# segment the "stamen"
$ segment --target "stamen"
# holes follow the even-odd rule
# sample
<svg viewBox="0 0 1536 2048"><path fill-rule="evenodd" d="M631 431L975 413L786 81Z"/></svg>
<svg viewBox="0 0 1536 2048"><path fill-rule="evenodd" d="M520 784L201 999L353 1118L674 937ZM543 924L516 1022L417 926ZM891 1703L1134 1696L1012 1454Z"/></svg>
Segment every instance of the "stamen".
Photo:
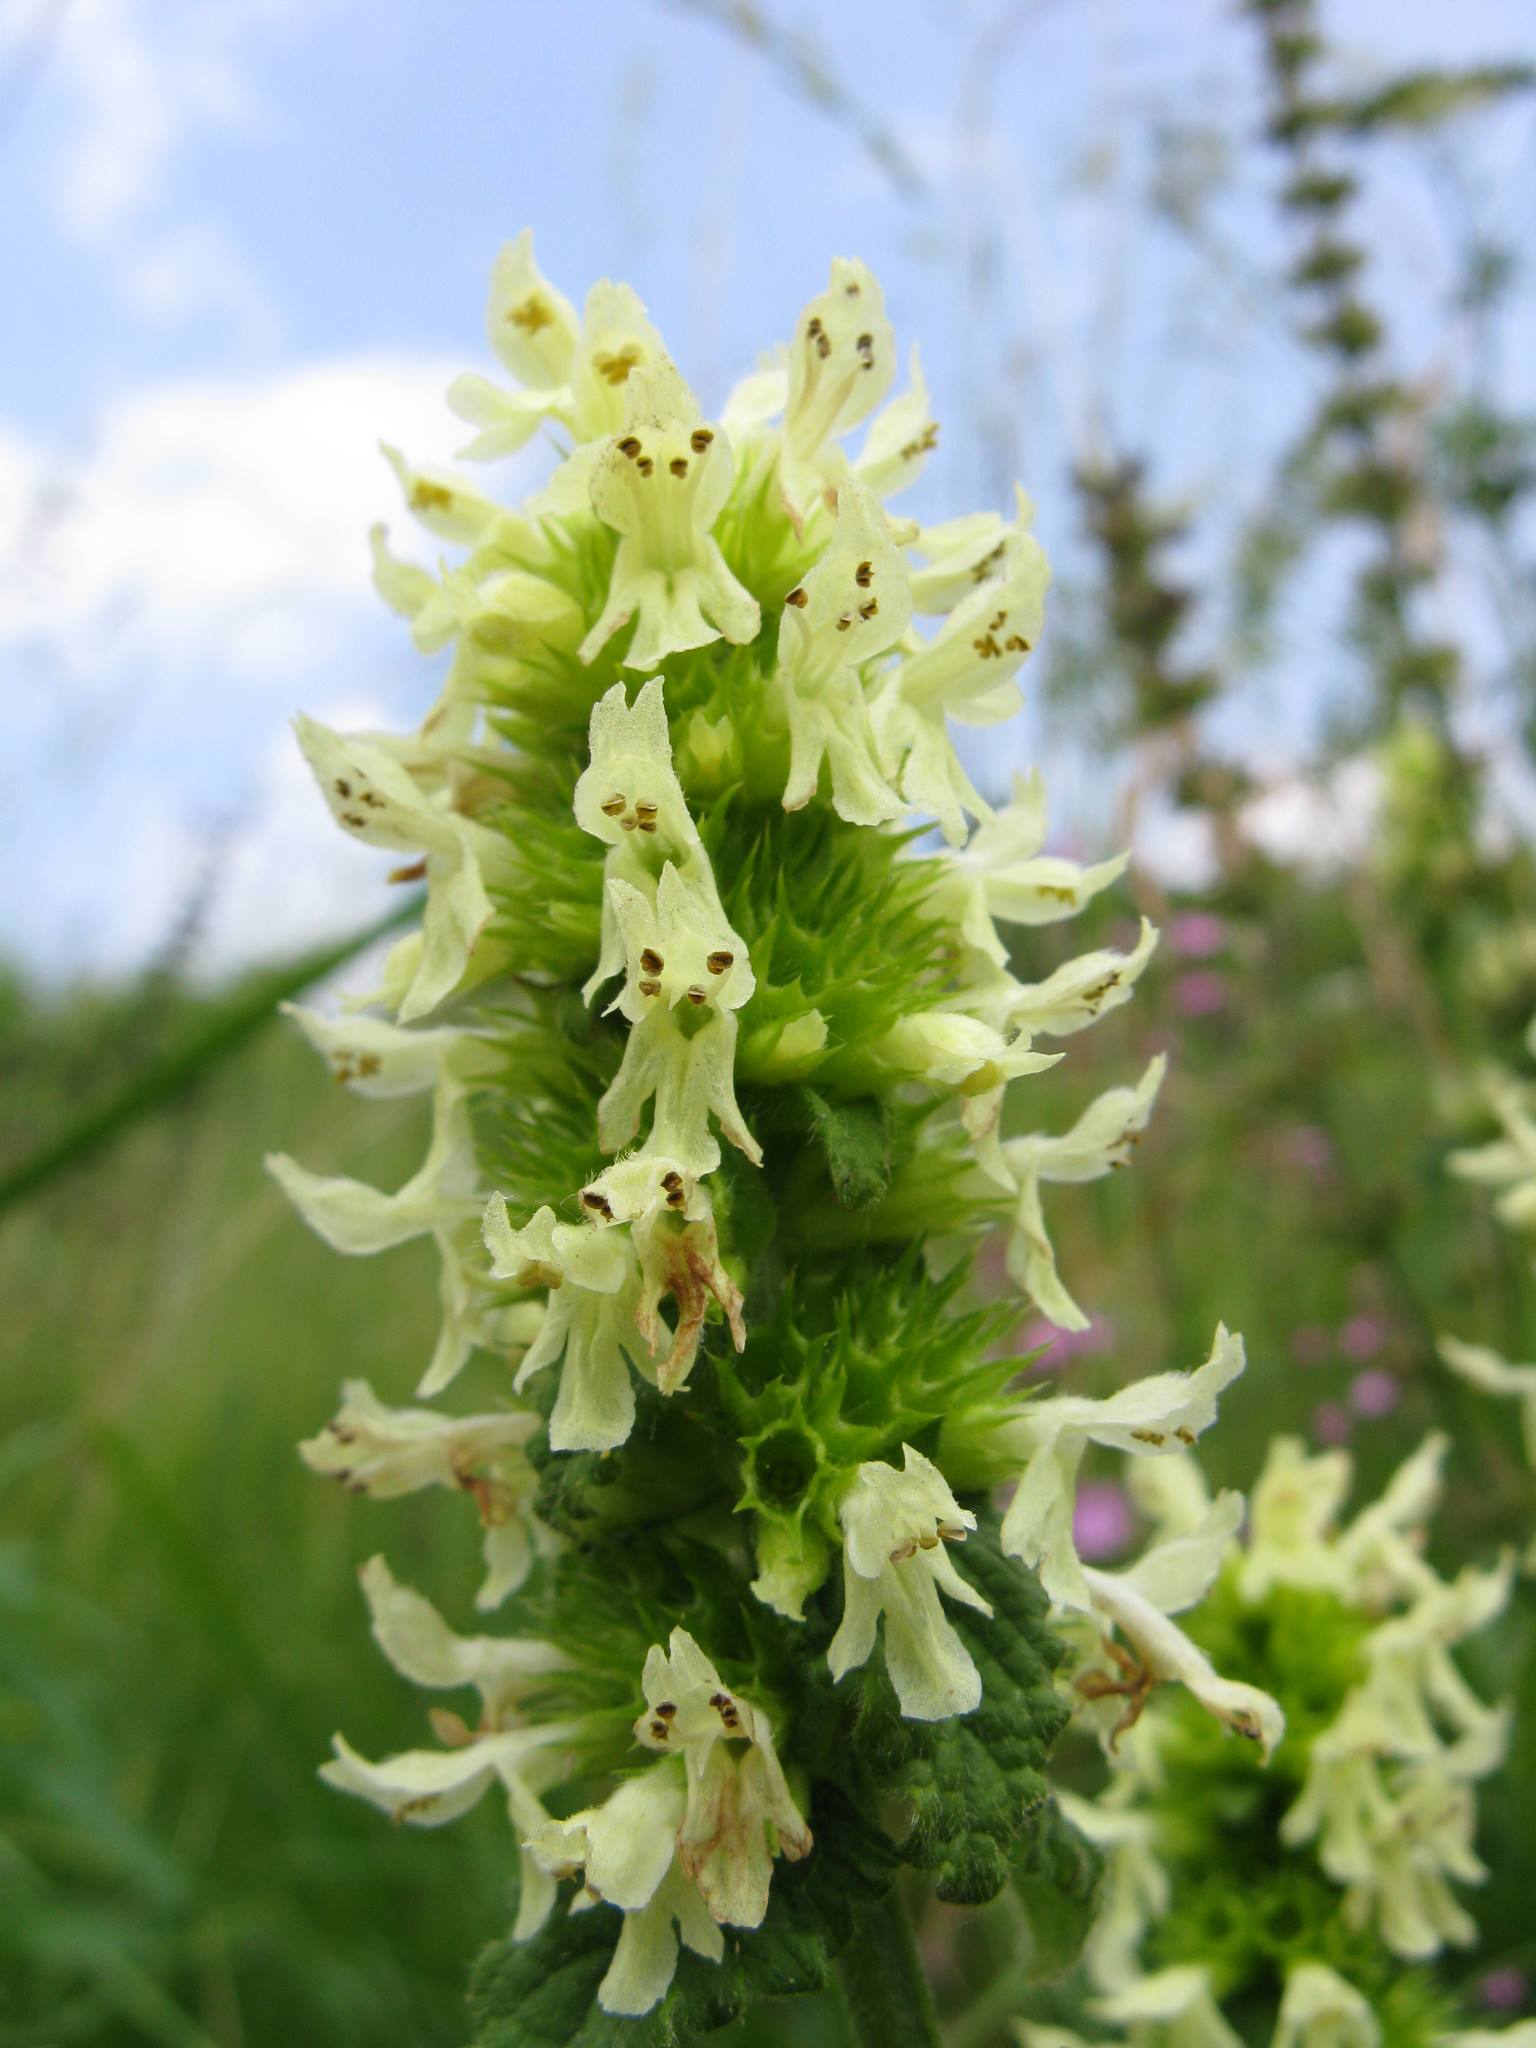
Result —
<svg viewBox="0 0 1536 2048"><path fill-rule="evenodd" d="M851 614L845 613L838 617L835 623L836 630L840 632L849 631L853 622Z"/></svg>
<svg viewBox="0 0 1536 2048"><path fill-rule="evenodd" d="M582 1191L580 1199L584 1206L609 1221L613 1221L613 1211L607 1197L597 1190L589 1188Z"/></svg>
<svg viewBox="0 0 1536 2048"><path fill-rule="evenodd" d="M628 435L618 442L619 451L632 460L641 453L642 444L638 437L633 435Z"/></svg>
<svg viewBox="0 0 1536 2048"><path fill-rule="evenodd" d="M624 811L626 800L622 793L614 793L603 801L600 807L602 813L610 817L617 817Z"/></svg>
<svg viewBox="0 0 1536 2048"><path fill-rule="evenodd" d="M691 985L686 992L689 1001L696 1006L703 1006L708 1000L707 989L697 985Z"/></svg>
<svg viewBox="0 0 1536 2048"><path fill-rule="evenodd" d="M878 599L872 597L859 607L859 615L861 619L867 620L876 615L878 611Z"/></svg>
<svg viewBox="0 0 1536 2048"><path fill-rule="evenodd" d="M657 800L645 799L637 799L634 807L637 818L643 823L648 820L652 820L657 817L659 806Z"/></svg>
<svg viewBox="0 0 1536 2048"><path fill-rule="evenodd" d="M654 461L648 456L642 455L638 460L636 466L639 474L644 478L650 478L654 471Z"/></svg>
<svg viewBox="0 0 1536 2048"><path fill-rule="evenodd" d="M701 427L694 430L690 437L690 445L695 453L702 453L711 445L714 438L713 431L706 427Z"/></svg>
<svg viewBox="0 0 1536 2048"><path fill-rule="evenodd" d="M667 1720L673 1719L678 1711L676 1703L668 1701L657 1704L655 1714Z"/></svg>
<svg viewBox="0 0 1536 2048"><path fill-rule="evenodd" d="M863 561L858 564L855 573L855 581L859 588L868 588L872 582L873 574L872 562Z"/></svg>
<svg viewBox="0 0 1536 2048"><path fill-rule="evenodd" d="M647 834L654 834L658 828L656 820L648 818L637 819L638 829Z"/></svg>
<svg viewBox="0 0 1536 2048"><path fill-rule="evenodd" d="M785 600L785 605L803 609L808 603L808 596L804 589L797 587L788 594Z"/></svg>
<svg viewBox="0 0 1536 2048"><path fill-rule="evenodd" d="M681 479L687 477L689 465L686 458L680 456L672 459L669 465L670 472L675 477Z"/></svg>
<svg viewBox="0 0 1536 2048"><path fill-rule="evenodd" d="M661 993L662 984L657 980L648 978L639 980L637 985L640 993L647 998L654 998Z"/></svg>
<svg viewBox="0 0 1536 2048"><path fill-rule="evenodd" d="M656 1741L665 1741L669 1733L668 1725L664 1720L657 1718L650 1723L650 1733Z"/></svg>
<svg viewBox="0 0 1536 2048"><path fill-rule="evenodd" d="M709 954L706 965L710 973L717 975L725 973L734 963L734 954L726 950L720 950Z"/></svg>
<svg viewBox="0 0 1536 2048"><path fill-rule="evenodd" d="M857 338L856 347L863 370L871 370L874 366L874 346L872 334L866 333Z"/></svg>
<svg viewBox="0 0 1536 2048"><path fill-rule="evenodd" d="M665 960L655 949L648 947L640 955L640 966L649 975L658 975L664 970Z"/></svg>
<svg viewBox="0 0 1536 2048"><path fill-rule="evenodd" d="M907 1538L889 1553L889 1561L894 1564L898 1564L911 1558L916 1552L918 1546L916 1538Z"/></svg>

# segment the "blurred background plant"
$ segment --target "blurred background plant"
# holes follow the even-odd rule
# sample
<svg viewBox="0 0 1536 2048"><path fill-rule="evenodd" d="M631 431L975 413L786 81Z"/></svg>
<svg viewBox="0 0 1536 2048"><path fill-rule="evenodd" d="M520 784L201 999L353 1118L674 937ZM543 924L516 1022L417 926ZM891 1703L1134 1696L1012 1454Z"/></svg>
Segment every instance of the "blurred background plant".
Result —
<svg viewBox="0 0 1536 2048"><path fill-rule="evenodd" d="M413 1105L357 1107L270 1018L278 995L346 979L354 939L391 913L288 762L288 707L359 725L418 686L414 662L367 613L364 526L390 507L367 438L380 426L429 448L489 251L530 217L561 271L630 274L689 360L727 365L801 302L836 247L868 256L892 295L944 305L928 376L950 433L923 486L925 517L1029 484L1058 577L1030 758L1049 759L1062 851L1137 846L1136 891L1166 933L1137 1005L1106 1023L1059 1090L1060 1117L1165 1046L1173 1069L1135 1174L1061 1204L1062 1258L1096 1321L1039 1366L1089 1393L1199 1353L1218 1317L1246 1332L1252 1364L1202 1457L1213 1482L1250 1487L1274 1432L1350 1447L1367 1497L1433 1425L1454 1437L1438 1564L1529 1543L1536 1496L1510 1411L1446 1372L1438 1332L1536 1357L1530 1251L1443 1162L1493 1132L1483 1084L1536 1011L1531 688L1536 675L1536 387L1525 235L1536 198L1536 34L1516 1L1413 14L1360 0L1162 0L1145 7L852 5L812 37L787 7L700 0L667 9L471 10L451 29L394 0L359 51L355 9L229 6L217 28L176 5L83 0L0 16L0 165L28 307L9 306L0 352L28 403L0 408L0 625L16 840L0 1023L8 1111L0 1142L0 1413L0 2044L458 2041L466 1927L497 1932L506 1896L503 1831L488 1812L439 1838L387 1834L316 1782L338 1699L362 1748L394 1736L400 1682L365 1649L353 1569L376 1545L367 1513L298 1466L343 1371L402 1395L434 1321L430 1256L397 1252L391 1294L296 1229L258 1165L272 1140L384 1183L420 1150ZM1441 1967L1443 1982L1493 2021L1536 2012L1536 1749L1526 1740L1483 1802L1481 1946ZM956 2011L991 1984L954 2048L1010 2040L1014 1921L939 1909L924 1933ZM1536 1727L1536 1606L1528 1582L1469 1668ZM451 1525L402 1503L401 1561L427 1586L471 1569ZM1139 1510L1107 1480L1083 1489L1083 1548L1109 1561L1135 1544ZM431 165L394 172L399 135L430 143ZM972 758L994 790L1013 763Z"/></svg>

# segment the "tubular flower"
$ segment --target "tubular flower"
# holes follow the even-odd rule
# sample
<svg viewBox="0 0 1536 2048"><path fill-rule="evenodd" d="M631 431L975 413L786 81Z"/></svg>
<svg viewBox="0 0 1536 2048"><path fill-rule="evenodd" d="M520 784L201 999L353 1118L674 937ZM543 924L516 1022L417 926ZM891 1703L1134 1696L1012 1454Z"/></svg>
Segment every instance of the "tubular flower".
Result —
<svg viewBox="0 0 1536 2048"><path fill-rule="evenodd" d="M848 474L847 459L836 445L837 439L869 416L888 392L895 370L895 345L879 285L862 262L834 258L828 288L809 303L800 315L789 349L787 395L778 464L780 486L786 508L799 529L819 504L832 505ZM877 475L887 459L884 435L866 454ZM918 439L927 429L912 422Z"/></svg>
<svg viewBox="0 0 1536 2048"><path fill-rule="evenodd" d="M1318 1961L1305 1961L1290 1966L1270 2048L1378 2048L1382 2027L1375 2011L1363 1994L1332 1968Z"/></svg>
<svg viewBox="0 0 1536 2048"><path fill-rule="evenodd" d="M470 1251L484 1202L467 1099L462 1091L440 1088L436 1100L432 1140L422 1167L392 1195L349 1177L315 1175L284 1154L268 1155L267 1168L311 1228L336 1251L355 1256L369 1256L428 1235L440 1254L442 1323L435 1349L417 1390L425 1396L440 1391L458 1375L476 1341L490 1335Z"/></svg>
<svg viewBox="0 0 1536 2048"><path fill-rule="evenodd" d="M992 811L962 770L946 733L946 715L969 725L992 725L1011 717L1022 704L1014 676L1040 637L1049 572L1043 552L1024 526L1029 507L1020 499L1020 527L1009 535L997 576L975 586L932 640L905 656L883 683L873 714L881 765L910 808L934 816L952 846L965 843L965 813L984 820Z"/></svg>
<svg viewBox="0 0 1536 2048"><path fill-rule="evenodd" d="M334 1738L335 1759L322 1767L321 1776L337 1789L362 1797L398 1820L429 1828L445 1824L472 1808L494 1783L506 1792L511 1820L520 1837L540 1828L548 1819L538 1794L566 1774L560 1750L577 1731L572 1725L552 1721L529 1727L518 1720L522 1699L566 1663L561 1653L543 1642L455 1636L425 1599L397 1583L380 1557L365 1565L362 1577L378 1642L395 1668L414 1682L432 1689L476 1688L481 1698L481 1724L474 1731L452 1713L433 1716L445 1749L409 1751L376 1764L364 1759L339 1735ZM527 1939L543 1924L554 1902L554 1885L526 1853L515 1938Z"/></svg>
<svg viewBox="0 0 1536 2048"><path fill-rule="evenodd" d="M974 1662L942 1610L939 1593L990 1616L992 1607L958 1574L945 1546L961 1542L976 1525L975 1516L960 1508L935 1465L906 1445L903 1470L878 1462L864 1463L839 1511L844 1533L844 1616L827 1654L834 1679L869 1660L883 1616L886 1666L904 1715L918 1720L938 1720L972 1711L981 1701L981 1680Z"/></svg>
<svg viewBox="0 0 1536 2048"><path fill-rule="evenodd" d="M1220 1675L1203 1652L1169 1618L1197 1604L1207 1593L1242 1519L1242 1496L1229 1493L1219 1496L1200 1527L1152 1546L1127 1572L1112 1573L1085 1566L1080 1569L1094 1612L1123 1639L1124 1650L1109 1641L1122 1675L1114 1680L1079 1678L1078 1687L1089 1697L1124 1698L1127 1703L1114 1734L1135 1721L1151 1688L1162 1683L1181 1683L1206 1710L1239 1734L1258 1744L1265 1763L1285 1732L1284 1714L1276 1702L1259 1688Z"/></svg>
<svg viewBox="0 0 1536 2048"><path fill-rule="evenodd" d="M407 1023L430 1013L464 985L473 972L489 967L482 942L494 912L486 876L505 869L508 849L494 832L452 808L444 799L425 796L407 772L380 747L367 739L345 737L302 717L296 723L301 746L336 820L352 835L376 848L423 857L427 904L419 947L402 941L396 959L409 967L399 1004L400 1021Z"/></svg>
<svg viewBox="0 0 1536 2048"><path fill-rule="evenodd" d="M1077 1470L1090 1441L1139 1457L1166 1455L1192 1445L1215 1420L1219 1396L1245 1368L1242 1340L1218 1326L1210 1357L1191 1374L1169 1373L1152 1376L1101 1400L1065 1395L1027 1402L1019 1414L998 1426L996 1444L1001 1454L1023 1459L1023 1471L1001 1527L1004 1550L1038 1569L1043 1587L1058 1604L1090 1612L1096 1605L1094 1586L1078 1556L1073 1536L1073 1512Z"/></svg>
<svg viewBox="0 0 1536 2048"><path fill-rule="evenodd" d="M1461 1178L1498 1191L1494 1212L1507 1226L1524 1230L1536 1224L1536 1121L1530 1111L1530 1090L1507 1075L1496 1075L1487 1082L1488 1099L1505 1135L1483 1146L1452 1152L1448 1162L1451 1171Z"/></svg>
<svg viewBox="0 0 1536 2048"><path fill-rule="evenodd" d="M861 667L895 647L911 620L905 568L877 499L852 483L837 493L837 520L830 542L814 570L786 597L778 631L778 679L791 739L789 774L783 799L786 810L802 810L816 793L824 760L829 766L832 803L839 816L851 824L876 825L900 816L903 803L881 774Z"/></svg>
<svg viewBox="0 0 1536 2048"><path fill-rule="evenodd" d="M1469 1343L1450 1336L1443 1336L1438 1340L1441 1358L1458 1375L1480 1391L1497 1397L1517 1399L1520 1403L1521 1424L1527 1459L1536 1468L1536 1365L1512 1365L1489 1347Z"/></svg>
<svg viewBox="0 0 1536 2048"><path fill-rule="evenodd" d="M587 662L630 620L638 621L623 662L630 668L651 669L667 656L701 646L722 635L737 644L752 640L760 623L757 603L731 573L711 532L731 489L732 451L720 429L704 422L691 392L668 360L635 370L626 386L625 424L593 466L590 485L592 508L620 536L606 606L580 648Z"/></svg>
<svg viewBox="0 0 1536 2048"><path fill-rule="evenodd" d="M1088 1320L1058 1276L1054 1251L1046 1229L1040 1191L1043 1183L1090 1182L1124 1166L1146 1126L1167 1066L1162 1055L1152 1059L1135 1088L1113 1088L1096 1099L1068 1132L1055 1137L1041 1133L1004 1141L989 1163L993 1176L1012 1191L1014 1208L1006 1262L1011 1277L1050 1321L1066 1329L1085 1329Z"/></svg>
<svg viewBox="0 0 1536 2048"><path fill-rule="evenodd" d="M424 1408L392 1408L380 1401L366 1380L344 1381L341 1408L321 1433L298 1446L310 1469L380 1501L438 1486L463 1491L474 1500L483 1524L487 1577L475 1601L483 1611L496 1607L527 1580L536 1547L546 1551L554 1540L531 1513L538 1480L522 1449L537 1426L537 1417L523 1410L454 1418Z"/></svg>
<svg viewBox="0 0 1536 2048"><path fill-rule="evenodd" d="M584 1224L558 1224L553 1209L545 1205L520 1230L512 1227L503 1196L496 1194L484 1209L484 1234L494 1276L525 1288L548 1288L548 1308L539 1334L524 1356L513 1384L519 1393L533 1376L560 1361L560 1386L549 1427L551 1447L557 1450L608 1450L625 1441L633 1425L636 1399L628 1367L651 1374L650 1352L636 1323L641 1290L640 1266L628 1232L595 1230Z"/></svg>
<svg viewBox="0 0 1536 2048"><path fill-rule="evenodd" d="M562 1822L545 1822L530 1837L524 1848L550 1882L584 1870L585 1886L571 1910L607 1902L625 1916L612 1961L598 1988L598 2002L605 2011L626 2016L646 2013L659 2001L674 1978L679 1942L715 1963L724 1954L724 1938L697 1885L685 1874L676 1838L688 1805L681 1768L667 1761L625 1782L602 1806L581 1811Z"/></svg>
<svg viewBox="0 0 1536 2048"><path fill-rule="evenodd" d="M771 1727L763 1712L727 1690L718 1672L685 1629L673 1629L667 1651L651 1646L642 1678L647 1707L635 1723L636 1740L657 1753L682 1755L687 1775L686 1807L677 1834L678 1857L685 1875L694 1881L716 1921L747 1927L759 1927L767 1910L773 1858L777 1853L797 1862L811 1850L812 1837L793 1800L774 1748Z"/></svg>
<svg viewBox="0 0 1536 2048"><path fill-rule="evenodd" d="M708 1127L712 1116L732 1143L757 1164L762 1152L744 1125L734 1094L736 1012L751 996L756 985L744 943L726 922L703 855L692 877L667 863L652 900L621 878L610 879L606 889L626 955L626 984L608 1008L624 1015L632 1025L620 1069L598 1107L598 1138L606 1151L616 1151L635 1137L644 1106L654 1097L652 1128L644 1149L678 1160L693 1176L708 1174L719 1165L719 1148Z"/></svg>
<svg viewBox="0 0 1536 2048"><path fill-rule="evenodd" d="M1158 1093L1161 1059L1057 1134L1027 1113L1031 1091L1079 1032L1132 994L1155 934L1044 973L1012 950L1108 888L1124 866L1046 854L1044 784L1030 775L996 817L954 754L948 720L988 725L1018 704L1017 673L1041 630L1046 574L1027 508L922 526L888 512L938 439L920 360L895 397L896 345L871 273L840 258L781 349L707 419L631 288L601 279L580 303L543 277L526 234L501 251L486 308L491 360L451 389L476 461L517 455L547 422L562 453L520 507L387 449L408 509L446 554L430 573L371 537L378 593L447 672L413 732L347 735L301 720L299 740L338 823L426 886L420 928L391 950L377 993L336 1018L294 1013L339 1080L365 1098L427 1098L432 1136L422 1166L394 1192L272 1161L302 1215L347 1253L429 1238L442 1261L443 1329L421 1388L432 1395L469 1362L489 1389L459 1416L399 1400L387 1358L345 1383L335 1419L301 1446L307 1464L378 1500L448 1488L474 1500L486 1535L479 1605L507 1631L463 1636L376 1560L363 1581L379 1648L415 1683L479 1700L470 1717L435 1709L436 1745L371 1762L339 1739L326 1778L396 1817L434 1826L502 1787L522 1860L517 1926L480 1972L485 2034L588 2033L587 1995L680 2041L798 1980L823 1981L864 1908L859 1872L921 1862L946 1896L984 1902L1042 1846L1047 1890L1071 1861L1069 1825L1042 1794L1049 1745L1070 1712L1054 1677L1074 1629L1146 1691L1174 1678L1239 1727L1247 1697L1182 1606L1219 1554L1201 1508L1131 1573L1093 1574L1071 1547L1072 1486L1087 1443L1172 1454L1201 1433L1242 1353L1223 1332L1208 1365L1094 1402L1011 1400L991 1313L967 1304L964 1250L1007 1226L1015 1287L1067 1326L1085 1319L1058 1276L1040 1205L1046 1183L1089 1181L1126 1163ZM1157 1844L1125 1816L1114 1839L1131 1903L1114 1936L1123 1961L1155 1900ZM1410 1538L1391 1520L1359 1543L1358 1578L1403 1586ZM1397 1681L1449 1702L1447 1673L1422 1646L1391 1663ZM574 1927L548 1917L561 1877L582 1873ZM913 849L928 814L956 845L982 819L964 852ZM1002 1532L986 1490L1021 1478ZM905 1807L915 1823L901 1841L882 1822Z"/></svg>

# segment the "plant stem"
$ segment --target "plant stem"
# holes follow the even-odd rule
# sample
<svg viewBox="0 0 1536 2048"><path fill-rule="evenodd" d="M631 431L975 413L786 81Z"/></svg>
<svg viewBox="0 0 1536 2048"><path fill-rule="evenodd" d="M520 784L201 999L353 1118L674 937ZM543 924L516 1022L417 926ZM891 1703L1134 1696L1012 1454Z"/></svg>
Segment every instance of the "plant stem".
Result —
<svg viewBox="0 0 1536 2048"><path fill-rule="evenodd" d="M933 2003L904 1906L894 1888L865 1914L855 1939L842 1956L839 1969L846 2004L859 2048L941 2048Z"/></svg>
<svg viewBox="0 0 1536 2048"><path fill-rule="evenodd" d="M369 927L259 978L218 1009L170 1053L150 1062L107 1099L80 1112L62 1131L0 1179L0 1211L9 1208L66 1170L84 1162L130 1125L191 1089L203 1076L275 1018L279 1003L299 994L419 912L420 898L414 897Z"/></svg>

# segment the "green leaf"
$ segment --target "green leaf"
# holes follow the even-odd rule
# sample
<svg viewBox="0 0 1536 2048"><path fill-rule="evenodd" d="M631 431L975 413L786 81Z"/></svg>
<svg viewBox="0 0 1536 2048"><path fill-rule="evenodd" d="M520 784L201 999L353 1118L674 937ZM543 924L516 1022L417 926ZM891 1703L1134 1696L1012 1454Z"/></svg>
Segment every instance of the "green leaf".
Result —
<svg viewBox="0 0 1536 2048"><path fill-rule="evenodd" d="M895 1857L885 1836L865 1823L836 1789L822 1785L812 1806L815 1848L801 1864L776 1864L767 1915L759 1930L726 1929L725 1957L718 1964L681 1949L673 1985L652 2013L632 2020L604 2014L595 2001L621 1927L618 1913L600 1906L572 1917L561 1907L537 1937L520 1945L505 1939L483 1951L469 1989L473 2048L677 2048L730 2023L763 2000L809 1993L829 1983L832 1962L852 1938L862 1911L889 1887Z"/></svg>
<svg viewBox="0 0 1536 2048"><path fill-rule="evenodd" d="M883 1105L871 1100L835 1105L807 1086L800 1091L812 1132L822 1147L837 1203L844 1209L857 1212L881 1201L889 1190L892 1171L892 1153L889 1123Z"/></svg>
<svg viewBox="0 0 1536 2048"><path fill-rule="evenodd" d="M1104 1865L1103 1853L1059 1813L1053 1802L1046 1808L1015 1879L1015 1891L1025 1911L1031 1932L1031 1981L1050 1981L1063 1975L1075 1965L1098 1912Z"/></svg>
<svg viewBox="0 0 1536 2048"><path fill-rule="evenodd" d="M991 1619L957 1605L947 1610L982 1674L983 1701L972 1714L939 1723L903 1720L882 1661L865 1668L854 1742L876 1782L908 1806L911 1824L898 1849L905 1861L933 1874L938 1897L955 1904L981 1904L994 1897L1027 1857L1048 1809L1044 1763L1070 1712L1051 1680L1064 1651L1044 1622L1048 1604L1035 1575L1001 1555L994 1528L983 1526L967 1542L958 1560L962 1573L994 1606Z"/></svg>

